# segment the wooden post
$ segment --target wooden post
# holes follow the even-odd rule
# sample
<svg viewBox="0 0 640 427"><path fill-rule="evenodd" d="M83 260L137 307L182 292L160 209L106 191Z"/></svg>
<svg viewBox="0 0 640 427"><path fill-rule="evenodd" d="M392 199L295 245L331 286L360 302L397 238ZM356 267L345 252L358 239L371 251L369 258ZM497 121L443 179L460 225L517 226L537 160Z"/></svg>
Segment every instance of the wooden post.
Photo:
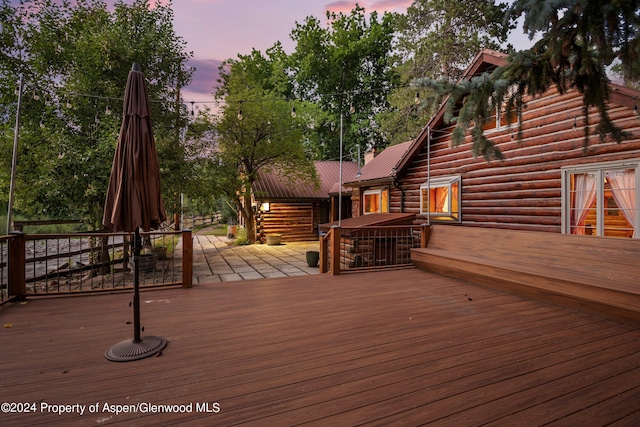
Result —
<svg viewBox="0 0 640 427"><path fill-rule="evenodd" d="M331 230L326 236L321 235L319 241L320 246L319 248L320 252L319 263L319 273L324 274L328 272L327 264L328 248L328 239L330 238Z"/></svg>
<svg viewBox="0 0 640 427"><path fill-rule="evenodd" d="M340 260L341 232L341 228L338 226L332 226L331 241L330 245L331 249L330 258L330 275L340 275Z"/></svg>
<svg viewBox="0 0 640 427"><path fill-rule="evenodd" d="M182 232L182 248L183 252L182 257L182 288L192 288L193 257L193 248L192 231L189 229L184 229Z"/></svg>
<svg viewBox="0 0 640 427"><path fill-rule="evenodd" d="M421 248L425 248L427 247L432 228L431 225L426 224L422 224L421 231L421 242L420 246Z"/></svg>
<svg viewBox="0 0 640 427"><path fill-rule="evenodd" d="M180 217L180 213L176 212L174 214L174 225L175 231L179 231L181 230Z"/></svg>
<svg viewBox="0 0 640 427"><path fill-rule="evenodd" d="M20 300L24 299L26 292L26 281L25 264L26 260L25 255L25 235L21 232L11 232L10 235L14 237L9 240L8 249L8 298L16 297Z"/></svg>

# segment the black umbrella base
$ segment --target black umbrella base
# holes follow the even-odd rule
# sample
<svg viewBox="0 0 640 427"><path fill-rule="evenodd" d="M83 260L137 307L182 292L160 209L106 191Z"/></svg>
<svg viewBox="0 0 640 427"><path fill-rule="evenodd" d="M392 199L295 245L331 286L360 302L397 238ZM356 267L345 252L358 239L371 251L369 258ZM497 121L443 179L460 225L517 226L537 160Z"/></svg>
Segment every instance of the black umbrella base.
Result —
<svg viewBox="0 0 640 427"><path fill-rule="evenodd" d="M111 361L122 362L142 359L156 354L166 347L167 342L163 337L150 336L142 337L141 342L136 342L132 339L129 339L116 344L106 351L105 354L106 359Z"/></svg>

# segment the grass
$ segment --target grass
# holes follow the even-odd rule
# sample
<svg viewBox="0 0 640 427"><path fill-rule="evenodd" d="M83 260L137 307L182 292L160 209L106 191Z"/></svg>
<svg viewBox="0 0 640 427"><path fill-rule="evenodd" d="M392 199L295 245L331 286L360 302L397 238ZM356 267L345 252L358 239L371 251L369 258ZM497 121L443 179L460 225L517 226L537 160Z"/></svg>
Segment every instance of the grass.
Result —
<svg viewBox="0 0 640 427"><path fill-rule="evenodd" d="M162 238L158 238L153 240L153 248L160 247L166 247L166 254L167 258L171 258L173 256L174 252L179 240L179 236L173 235L168 237L164 236Z"/></svg>
<svg viewBox="0 0 640 427"><path fill-rule="evenodd" d="M227 235L227 225L221 224L219 224L219 225L207 231L206 234L215 236L222 237Z"/></svg>
<svg viewBox="0 0 640 427"><path fill-rule="evenodd" d="M87 226L84 224L55 224L51 225L47 225L25 226L23 232L31 234L67 234L82 231L87 231ZM7 213L3 211L0 215L0 234L4 234L7 230ZM12 216L12 221L41 220L47 220L50 218L39 218L25 217L22 215L14 213Z"/></svg>
<svg viewBox="0 0 640 427"><path fill-rule="evenodd" d="M232 243L235 245L245 245L250 244L249 240L247 239L246 230L244 227L236 226L235 238ZM220 224L208 230L206 234L221 237L227 236L228 231L227 229L227 225L223 224Z"/></svg>
<svg viewBox="0 0 640 427"><path fill-rule="evenodd" d="M243 227L238 226L236 229L235 241L234 239L233 244L236 245L247 245L251 244L247 237L246 229Z"/></svg>

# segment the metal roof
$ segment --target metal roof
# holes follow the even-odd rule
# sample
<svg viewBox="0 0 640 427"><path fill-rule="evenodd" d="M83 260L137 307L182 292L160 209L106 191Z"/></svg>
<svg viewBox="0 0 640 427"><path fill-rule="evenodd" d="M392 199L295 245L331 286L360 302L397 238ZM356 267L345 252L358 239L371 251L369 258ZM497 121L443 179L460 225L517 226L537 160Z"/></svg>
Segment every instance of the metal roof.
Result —
<svg viewBox="0 0 640 427"><path fill-rule="evenodd" d="M345 180L348 184L357 186L358 183L362 183L370 181L383 179L392 177L394 170L408 151L414 141L409 141L407 142L391 146L390 146L385 149L361 169L361 176L351 180Z"/></svg>
<svg viewBox="0 0 640 427"><path fill-rule="evenodd" d="M281 171L260 172L258 181L254 185L254 194L257 200L282 199L328 199L331 188L335 185L338 189L340 174L340 161L314 161L316 170L320 183L320 187L316 188L312 183L298 182L293 182L282 175ZM357 164L353 162L342 161L343 182L347 177L352 178L357 172Z"/></svg>
<svg viewBox="0 0 640 427"><path fill-rule="evenodd" d="M327 232L333 226L337 226L339 222L342 228L366 227L379 226L406 225L411 225L416 217L416 213L379 213L377 214L361 215L361 216L343 219L340 221L336 221L328 223L320 224L320 231Z"/></svg>

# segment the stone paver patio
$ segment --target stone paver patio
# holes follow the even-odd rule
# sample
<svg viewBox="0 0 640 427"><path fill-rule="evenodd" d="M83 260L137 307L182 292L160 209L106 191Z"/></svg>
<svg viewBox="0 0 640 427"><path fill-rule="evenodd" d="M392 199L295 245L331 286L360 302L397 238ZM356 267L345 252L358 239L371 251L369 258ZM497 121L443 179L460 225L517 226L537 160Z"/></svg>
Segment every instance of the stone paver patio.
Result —
<svg viewBox="0 0 640 427"><path fill-rule="evenodd" d="M308 267L306 260L306 251L319 251L319 241L303 242L286 242L279 245L270 246L265 244L243 245L232 245L230 239L210 234L205 229L193 235L193 284L199 284L209 282L222 282L294 276L301 276L320 273L318 267Z"/></svg>

